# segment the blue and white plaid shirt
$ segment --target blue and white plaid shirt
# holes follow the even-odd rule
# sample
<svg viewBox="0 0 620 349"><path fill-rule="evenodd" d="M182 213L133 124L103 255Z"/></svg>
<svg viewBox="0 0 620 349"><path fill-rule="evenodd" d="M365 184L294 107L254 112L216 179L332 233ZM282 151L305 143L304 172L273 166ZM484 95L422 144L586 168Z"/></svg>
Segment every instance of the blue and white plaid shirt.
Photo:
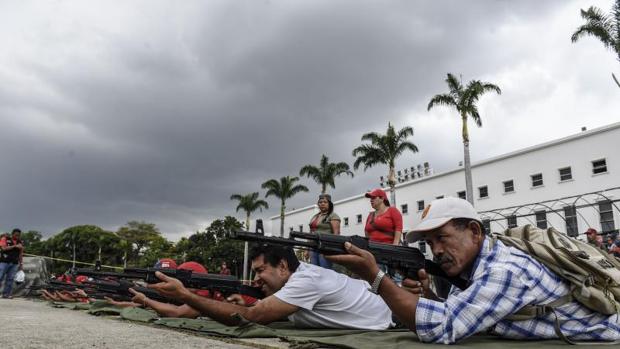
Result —
<svg viewBox="0 0 620 349"><path fill-rule="evenodd" d="M570 285L540 263L524 253L514 248L506 246L498 240L491 249L489 238L485 238L481 251L475 263L469 287L463 291L453 287L445 303L421 298L416 308L416 332L421 341L450 344L474 334L488 330L504 338L521 339L541 339L558 338L554 329L555 317L552 313L529 320L513 321L502 319L515 313L526 305L543 305L548 304L568 294L570 290ZM560 321L562 333L573 340L611 341L620 339L620 318L618 314L604 315L592 311L577 302L570 302L555 309Z"/></svg>

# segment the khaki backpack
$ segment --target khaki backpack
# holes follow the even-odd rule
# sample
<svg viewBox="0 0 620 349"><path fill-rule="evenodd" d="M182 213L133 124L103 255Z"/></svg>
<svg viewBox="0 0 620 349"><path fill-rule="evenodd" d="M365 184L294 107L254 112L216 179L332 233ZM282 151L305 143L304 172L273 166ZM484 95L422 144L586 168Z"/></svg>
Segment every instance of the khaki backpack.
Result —
<svg viewBox="0 0 620 349"><path fill-rule="evenodd" d="M585 242L569 237L553 228L541 229L528 224L524 226L508 229L503 234L491 233L492 241L500 240L507 246L515 247L533 257L559 276L571 284L571 293L564 297L550 304L542 306L533 305L524 307L517 313L506 318L510 320L525 320L549 313L555 313L554 309L571 301L576 301L596 312L607 315L620 313L620 261L606 252ZM562 339L572 344L581 344L569 340L562 335L556 315L556 334Z"/></svg>

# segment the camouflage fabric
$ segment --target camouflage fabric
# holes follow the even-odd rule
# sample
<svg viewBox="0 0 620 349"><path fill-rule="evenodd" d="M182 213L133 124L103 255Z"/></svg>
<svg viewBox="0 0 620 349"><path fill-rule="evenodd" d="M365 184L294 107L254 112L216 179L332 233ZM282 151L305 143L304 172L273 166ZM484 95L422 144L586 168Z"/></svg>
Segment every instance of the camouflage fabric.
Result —
<svg viewBox="0 0 620 349"><path fill-rule="evenodd" d="M157 320L159 317L155 311L151 310L147 310L142 308L132 307L128 307L123 309L120 313L121 318L132 321L143 322L151 322Z"/></svg>
<svg viewBox="0 0 620 349"><path fill-rule="evenodd" d="M45 259L40 257L23 257L23 267L26 277L24 282L19 284L15 284L12 293L14 297L26 296L30 295L31 291L28 287L45 284L49 278L49 273L48 273Z"/></svg>

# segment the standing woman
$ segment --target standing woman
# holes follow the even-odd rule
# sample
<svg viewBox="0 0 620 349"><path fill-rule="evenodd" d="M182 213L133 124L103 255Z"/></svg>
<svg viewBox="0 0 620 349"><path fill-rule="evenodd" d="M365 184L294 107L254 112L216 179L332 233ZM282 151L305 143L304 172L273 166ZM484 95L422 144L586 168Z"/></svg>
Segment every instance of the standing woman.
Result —
<svg viewBox="0 0 620 349"><path fill-rule="evenodd" d="M366 236L371 241L395 245L400 245L403 225L402 215L398 209L391 207L386 194L382 189L376 189L365 194L366 198L370 198L370 203L374 211L369 214L366 221L365 232Z"/></svg>
<svg viewBox="0 0 620 349"><path fill-rule="evenodd" d="M320 194L317 205L320 211L310 219L310 232L313 233L331 234L340 235L340 218L334 211L333 213L334 206L331 200L331 196L327 194ZM316 265L329 269L332 269L332 262L325 259L323 255L314 251L310 251L310 263Z"/></svg>

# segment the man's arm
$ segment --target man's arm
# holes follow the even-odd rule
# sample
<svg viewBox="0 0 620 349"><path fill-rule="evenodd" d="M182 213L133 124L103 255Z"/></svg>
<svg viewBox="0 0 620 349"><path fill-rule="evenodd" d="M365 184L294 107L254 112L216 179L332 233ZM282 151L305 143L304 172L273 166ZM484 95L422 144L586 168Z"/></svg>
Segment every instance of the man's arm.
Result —
<svg viewBox="0 0 620 349"><path fill-rule="evenodd" d="M249 321L261 324L267 324L281 319L297 311L298 307L281 301L273 296L265 298L256 305L252 307L246 307L224 302L217 301L199 296L186 289L179 280L167 276L157 271L156 276L163 282L149 285L147 287L154 289L163 295L180 301L188 305L203 314L217 321L230 326L239 325L241 320L231 315L238 314L245 319Z"/></svg>
<svg viewBox="0 0 620 349"><path fill-rule="evenodd" d="M132 298L132 302L142 305L145 307L149 307L156 311L160 315L165 317L188 318L196 318L200 316L200 312L185 304L179 306L172 304L157 301L149 298L143 293L137 291L130 287L129 291L135 296Z"/></svg>
<svg viewBox="0 0 620 349"><path fill-rule="evenodd" d="M378 290L379 294L397 318L412 331L416 331L415 315L417 306L420 296L404 290L397 286L389 277L385 276L382 280ZM348 255L326 256L331 261L345 266L372 285L379 271L373 255L369 252L358 248L346 241L345 248L349 253Z"/></svg>

